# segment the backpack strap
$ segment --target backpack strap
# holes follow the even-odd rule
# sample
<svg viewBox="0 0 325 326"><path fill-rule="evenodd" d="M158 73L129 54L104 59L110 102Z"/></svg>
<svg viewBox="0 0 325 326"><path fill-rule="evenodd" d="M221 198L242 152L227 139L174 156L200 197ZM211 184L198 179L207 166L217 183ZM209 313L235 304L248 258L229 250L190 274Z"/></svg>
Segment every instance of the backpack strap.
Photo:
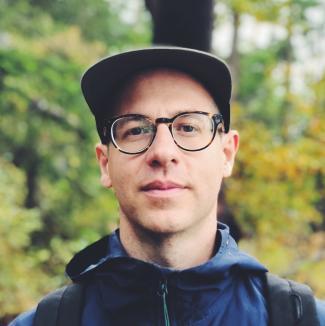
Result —
<svg viewBox="0 0 325 326"><path fill-rule="evenodd" d="M282 278L270 273L266 273L266 282L267 286L266 290L266 294L269 313L269 324L273 326L289 326L293 325L306 326L320 326L317 314L315 300L311 289L306 285Z"/></svg>
<svg viewBox="0 0 325 326"><path fill-rule="evenodd" d="M73 283L66 286L48 294L40 301L37 307L35 316L33 326L79 326L81 320L84 292L84 285L77 283Z"/></svg>

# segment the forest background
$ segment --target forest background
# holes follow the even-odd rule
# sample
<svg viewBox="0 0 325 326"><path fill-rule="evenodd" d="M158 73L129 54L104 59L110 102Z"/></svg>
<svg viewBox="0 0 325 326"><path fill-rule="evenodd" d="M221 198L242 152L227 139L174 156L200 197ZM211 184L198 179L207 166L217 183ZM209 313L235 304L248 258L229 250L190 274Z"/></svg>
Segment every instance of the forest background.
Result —
<svg viewBox="0 0 325 326"><path fill-rule="evenodd" d="M121 50L150 45L152 36L151 18L142 0L127 1L119 0L0 0L0 275L0 324L4 325L15 315L34 306L41 296L67 282L63 268L74 253L117 227L118 208L112 192L103 190L99 184L99 175L95 157L94 146L98 140L92 119L82 97L79 84L83 71L98 59ZM245 0L218 0L213 7L214 23L212 51L230 63L234 75L235 89L232 103L233 125L241 133L241 145L233 177L225 182L224 199L241 230L240 247L255 256L273 272L309 284L320 299L325 297L325 94L325 43L321 41L324 34L325 3L314 0L253 1Z"/></svg>

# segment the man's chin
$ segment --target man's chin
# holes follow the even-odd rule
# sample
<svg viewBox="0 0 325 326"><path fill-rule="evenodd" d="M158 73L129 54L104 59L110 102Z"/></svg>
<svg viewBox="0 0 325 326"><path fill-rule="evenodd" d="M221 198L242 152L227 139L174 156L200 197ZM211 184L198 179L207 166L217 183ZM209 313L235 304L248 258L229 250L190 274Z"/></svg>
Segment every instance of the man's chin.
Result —
<svg viewBox="0 0 325 326"><path fill-rule="evenodd" d="M170 213L165 212L156 212L155 217L149 217L141 222L141 227L148 232L157 235L161 235L170 236L184 231L189 227L187 218L178 216L175 214L170 215Z"/></svg>
<svg viewBox="0 0 325 326"><path fill-rule="evenodd" d="M122 216L133 228L137 229L141 232L159 235L171 235L182 232L190 228L194 221L191 217L192 215L188 209L184 210L184 203L182 203L168 199L156 199L155 201L151 201L150 205L145 205L145 203L139 203L139 207L143 209L137 209L129 207L125 210L122 210Z"/></svg>
<svg viewBox="0 0 325 326"><path fill-rule="evenodd" d="M156 196L158 197L148 197L144 199L143 207L146 207L154 212L151 214L159 215L164 215L162 216L171 215L173 217L178 214L179 214L179 210L183 210L186 205L187 201L182 198L172 197L173 196L162 197Z"/></svg>

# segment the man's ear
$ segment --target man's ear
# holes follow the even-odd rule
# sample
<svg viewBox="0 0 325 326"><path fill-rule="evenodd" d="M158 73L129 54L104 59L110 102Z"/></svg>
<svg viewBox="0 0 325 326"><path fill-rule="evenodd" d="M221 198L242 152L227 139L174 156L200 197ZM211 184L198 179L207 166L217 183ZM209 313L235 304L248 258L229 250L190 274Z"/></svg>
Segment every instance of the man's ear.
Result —
<svg viewBox="0 0 325 326"><path fill-rule="evenodd" d="M100 143L96 145L96 155L100 170L100 181L102 185L106 188L110 188L112 185L111 179L108 170L108 149L107 145L104 145Z"/></svg>
<svg viewBox="0 0 325 326"><path fill-rule="evenodd" d="M238 150L239 146L239 135L237 131L235 130L230 130L228 133L223 135L222 143L223 145L223 150L225 159L224 164L224 171L223 175L224 177L228 177L231 175L234 164L236 154Z"/></svg>

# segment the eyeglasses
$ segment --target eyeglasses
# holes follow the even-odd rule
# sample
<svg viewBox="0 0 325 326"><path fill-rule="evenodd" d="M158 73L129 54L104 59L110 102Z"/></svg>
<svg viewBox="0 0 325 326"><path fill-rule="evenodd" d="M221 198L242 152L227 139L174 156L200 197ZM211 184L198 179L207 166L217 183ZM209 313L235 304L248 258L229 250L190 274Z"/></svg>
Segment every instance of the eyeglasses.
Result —
<svg viewBox="0 0 325 326"><path fill-rule="evenodd" d="M215 114L199 111L193 111L189 112L183 112L178 114L172 118L165 118L163 117L153 120L146 116L138 114L128 114L116 117L110 120L102 132L108 141L111 140L114 146L120 151L126 154L138 154L146 151L153 142L157 131L158 124L167 124L174 141L177 146L186 151L199 151L204 149L210 145L215 137L216 131L220 132L224 132L223 119L221 114Z"/></svg>

